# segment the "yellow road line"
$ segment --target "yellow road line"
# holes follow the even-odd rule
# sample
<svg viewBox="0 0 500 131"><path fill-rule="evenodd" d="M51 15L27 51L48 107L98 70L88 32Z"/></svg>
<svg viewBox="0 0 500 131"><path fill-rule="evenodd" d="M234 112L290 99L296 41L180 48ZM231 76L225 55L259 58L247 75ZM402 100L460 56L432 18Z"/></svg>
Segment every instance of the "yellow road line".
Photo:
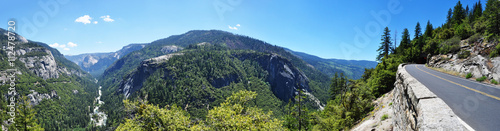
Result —
<svg viewBox="0 0 500 131"><path fill-rule="evenodd" d="M472 88L459 84L449 80L443 78L436 75L430 73L421 69L416 65L414 66L419 70L431 75L446 81L454 84L465 88L472 91L479 93L494 99L499 100L500 100L500 98L486 93Z"/></svg>

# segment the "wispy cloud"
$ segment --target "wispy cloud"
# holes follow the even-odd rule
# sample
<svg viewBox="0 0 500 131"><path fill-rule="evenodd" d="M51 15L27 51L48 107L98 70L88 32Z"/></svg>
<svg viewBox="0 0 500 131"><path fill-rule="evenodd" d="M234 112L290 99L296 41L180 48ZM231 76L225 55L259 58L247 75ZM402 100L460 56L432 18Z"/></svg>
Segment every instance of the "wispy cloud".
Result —
<svg viewBox="0 0 500 131"><path fill-rule="evenodd" d="M105 15L107 16L103 16L99 17L101 18L106 22L113 22L114 20L115 19L111 19L109 15Z"/></svg>
<svg viewBox="0 0 500 131"><path fill-rule="evenodd" d="M98 21L95 21L92 23L97 24L98 24Z"/></svg>
<svg viewBox="0 0 500 131"><path fill-rule="evenodd" d="M235 30L239 30L238 29L237 27L232 27L229 25L228 24L229 29Z"/></svg>
<svg viewBox="0 0 500 131"><path fill-rule="evenodd" d="M72 42L69 42L67 43L68 47L76 47L78 45Z"/></svg>
<svg viewBox="0 0 500 131"><path fill-rule="evenodd" d="M85 16L78 17L75 21L75 22L79 22L85 24L89 24L92 22L89 20L93 19L88 15L83 15Z"/></svg>
<svg viewBox="0 0 500 131"><path fill-rule="evenodd" d="M238 27L242 26L239 24L235 25L237 26L232 26L228 25L229 29L236 30L238 30Z"/></svg>
<svg viewBox="0 0 500 131"><path fill-rule="evenodd" d="M50 44L49 46L53 48L57 48L68 51L71 48L78 46L77 44L72 42L68 42L67 44L57 44L59 43Z"/></svg>

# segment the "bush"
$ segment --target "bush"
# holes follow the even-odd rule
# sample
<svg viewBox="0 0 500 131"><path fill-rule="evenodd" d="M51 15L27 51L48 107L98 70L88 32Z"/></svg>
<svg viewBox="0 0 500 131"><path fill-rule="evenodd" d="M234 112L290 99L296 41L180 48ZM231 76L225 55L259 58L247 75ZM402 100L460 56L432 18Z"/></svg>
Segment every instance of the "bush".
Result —
<svg viewBox="0 0 500 131"><path fill-rule="evenodd" d="M475 44L473 43L478 42L479 38L480 40L482 36L478 33L475 34L470 37L469 36L468 43L471 44Z"/></svg>
<svg viewBox="0 0 500 131"><path fill-rule="evenodd" d="M481 82L487 79L486 76L483 76L477 79L475 80Z"/></svg>
<svg viewBox="0 0 500 131"><path fill-rule="evenodd" d="M461 50L458 55L458 58L463 59L464 59L470 56L470 51L466 50Z"/></svg>
<svg viewBox="0 0 500 131"><path fill-rule="evenodd" d="M496 57L499 55L500 49L500 44L497 44L495 48L495 49L490 52L490 56L491 58Z"/></svg>
<svg viewBox="0 0 500 131"><path fill-rule="evenodd" d="M460 50L460 44L459 44L461 40L460 39L459 37L454 37L450 39L445 41L440 44L440 52L441 54L452 53L456 52Z"/></svg>
<svg viewBox="0 0 500 131"><path fill-rule="evenodd" d="M472 35L472 30L470 26L470 25L465 22L456 27L455 31L455 35L461 38L461 39L465 39Z"/></svg>
<svg viewBox="0 0 500 131"><path fill-rule="evenodd" d="M499 83L494 79L492 79L491 82L492 83L496 85Z"/></svg>
<svg viewBox="0 0 500 131"><path fill-rule="evenodd" d="M473 74L469 73L466 75L466 79L468 79L472 77L472 75Z"/></svg>
<svg viewBox="0 0 500 131"><path fill-rule="evenodd" d="M389 103L389 106L392 106L393 103L391 103L393 102Z"/></svg>
<svg viewBox="0 0 500 131"><path fill-rule="evenodd" d="M387 119L388 119L389 115L388 117L388 114L384 114L381 118L382 122L383 121Z"/></svg>

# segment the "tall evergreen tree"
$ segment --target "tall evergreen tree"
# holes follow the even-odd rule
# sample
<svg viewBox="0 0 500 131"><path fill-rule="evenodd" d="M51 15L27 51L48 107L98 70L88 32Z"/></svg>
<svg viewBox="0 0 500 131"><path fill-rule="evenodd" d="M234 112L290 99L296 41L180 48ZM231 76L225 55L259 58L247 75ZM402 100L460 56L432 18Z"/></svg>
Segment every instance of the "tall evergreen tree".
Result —
<svg viewBox="0 0 500 131"><path fill-rule="evenodd" d="M486 4L486 8L484 12L484 15L488 21L487 28L487 32L494 35L500 35L500 1L496 0L488 0Z"/></svg>
<svg viewBox="0 0 500 131"><path fill-rule="evenodd" d="M426 29L424 33L424 37L432 37L433 33L433 29L434 31L432 24L431 25L430 21L428 21L426 27Z"/></svg>
<svg viewBox="0 0 500 131"><path fill-rule="evenodd" d="M446 20L446 28L449 28L452 24L452 18L453 12L451 8L448 10L448 12Z"/></svg>
<svg viewBox="0 0 500 131"><path fill-rule="evenodd" d="M402 34L402 38L400 43L400 47L402 47L404 49L409 48L411 45L410 46L411 42L409 31L407 28L405 28Z"/></svg>
<svg viewBox="0 0 500 131"><path fill-rule="evenodd" d="M465 10L462 5L460 1L458 1L455 7L454 7L452 19L453 21L453 25L452 23L453 27L455 25L459 25L461 24L463 19L465 19L466 15Z"/></svg>
<svg viewBox="0 0 500 131"><path fill-rule="evenodd" d="M420 36L422 36L421 26L420 25L418 21L417 24L415 27L414 41L415 40L416 40L420 38Z"/></svg>
<svg viewBox="0 0 500 131"><path fill-rule="evenodd" d="M24 96L20 99L22 103L19 105L16 111L15 123L13 123L9 128L9 130L30 131L41 131L45 130L37 123L37 120L35 116L37 114L30 104L30 102L27 98L27 97Z"/></svg>
<svg viewBox="0 0 500 131"><path fill-rule="evenodd" d="M388 27L387 26L384 30L384 32L381 39L381 45L377 51L379 52L379 54L376 59L380 62L383 57L387 57L389 54L392 47L391 48L392 43L390 33L390 31Z"/></svg>

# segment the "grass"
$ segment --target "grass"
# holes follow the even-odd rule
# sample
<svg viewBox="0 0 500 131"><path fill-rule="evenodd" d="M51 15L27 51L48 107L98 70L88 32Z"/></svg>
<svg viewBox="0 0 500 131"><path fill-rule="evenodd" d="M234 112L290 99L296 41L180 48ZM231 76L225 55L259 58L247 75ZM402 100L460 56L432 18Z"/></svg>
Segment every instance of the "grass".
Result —
<svg viewBox="0 0 500 131"><path fill-rule="evenodd" d="M389 103L389 106L392 106L393 103L391 103L393 102Z"/></svg>
<svg viewBox="0 0 500 131"><path fill-rule="evenodd" d="M468 79L472 77L472 75L473 74L469 73L466 75L466 79Z"/></svg>
<svg viewBox="0 0 500 131"><path fill-rule="evenodd" d="M382 122L383 121L389 118L388 114L384 114L381 118Z"/></svg>
<svg viewBox="0 0 500 131"><path fill-rule="evenodd" d="M476 79L476 81L482 82L488 78L486 76L482 76L482 77Z"/></svg>
<svg viewBox="0 0 500 131"><path fill-rule="evenodd" d="M493 78L490 82L493 84L497 85L499 83L494 79Z"/></svg>

